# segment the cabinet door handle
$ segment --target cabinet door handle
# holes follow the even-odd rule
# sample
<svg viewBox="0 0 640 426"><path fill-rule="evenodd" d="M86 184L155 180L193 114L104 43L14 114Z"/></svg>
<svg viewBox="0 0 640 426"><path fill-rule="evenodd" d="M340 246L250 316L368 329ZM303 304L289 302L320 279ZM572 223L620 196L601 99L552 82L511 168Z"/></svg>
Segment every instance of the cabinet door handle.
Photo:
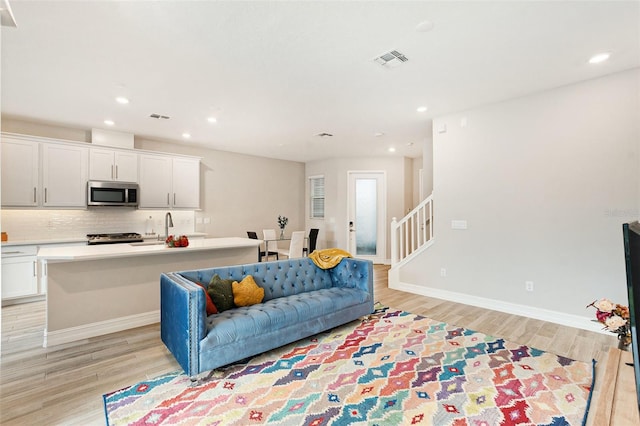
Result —
<svg viewBox="0 0 640 426"><path fill-rule="evenodd" d="M170 204L170 193L167 193L167 206L171 205Z"/></svg>
<svg viewBox="0 0 640 426"><path fill-rule="evenodd" d="M174 192L173 197L173 203L175 207L176 201L176 195Z"/></svg>
<svg viewBox="0 0 640 426"><path fill-rule="evenodd" d="M24 252L18 251L5 251L1 253L4 255L11 254L21 254Z"/></svg>
<svg viewBox="0 0 640 426"><path fill-rule="evenodd" d="M115 166L111 165L111 179L114 179L114 167Z"/></svg>
<svg viewBox="0 0 640 426"><path fill-rule="evenodd" d="M36 192L37 190L35 186L33 189L33 202L36 203Z"/></svg>
<svg viewBox="0 0 640 426"><path fill-rule="evenodd" d="M118 179L118 167L116 164L115 169L115 178Z"/></svg>
<svg viewBox="0 0 640 426"><path fill-rule="evenodd" d="M37 261L33 261L33 276L36 277L37 275Z"/></svg>
<svg viewBox="0 0 640 426"><path fill-rule="evenodd" d="M48 194L47 193L47 188L44 188L44 202L47 203Z"/></svg>

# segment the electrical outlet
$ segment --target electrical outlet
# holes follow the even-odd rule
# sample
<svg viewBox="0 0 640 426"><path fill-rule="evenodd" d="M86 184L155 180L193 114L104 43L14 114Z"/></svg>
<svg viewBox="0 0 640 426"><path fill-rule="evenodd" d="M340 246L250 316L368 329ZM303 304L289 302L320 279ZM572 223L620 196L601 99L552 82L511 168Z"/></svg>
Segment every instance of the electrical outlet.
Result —
<svg viewBox="0 0 640 426"><path fill-rule="evenodd" d="M440 273L440 274L442 277L446 277L447 272L445 268L441 268Z"/></svg>
<svg viewBox="0 0 640 426"><path fill-rule="evenodd" d="M526 291L531 292L535 291L534 290L534 283L531 281L526 281L525 283L525 287Z"/></svg>

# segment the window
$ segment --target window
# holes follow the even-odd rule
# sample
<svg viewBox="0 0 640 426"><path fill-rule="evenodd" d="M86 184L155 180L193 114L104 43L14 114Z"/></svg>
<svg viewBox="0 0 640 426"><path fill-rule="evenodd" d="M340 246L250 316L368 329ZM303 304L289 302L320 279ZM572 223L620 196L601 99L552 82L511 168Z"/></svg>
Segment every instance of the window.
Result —
<svg viewBox="0 0 640 426"><path fill-rule="evenodd" d="M324 203L325 199L324 182L324 176L313 176L309 178L310 184L310 218L313 219L324 218Z"/></svg>

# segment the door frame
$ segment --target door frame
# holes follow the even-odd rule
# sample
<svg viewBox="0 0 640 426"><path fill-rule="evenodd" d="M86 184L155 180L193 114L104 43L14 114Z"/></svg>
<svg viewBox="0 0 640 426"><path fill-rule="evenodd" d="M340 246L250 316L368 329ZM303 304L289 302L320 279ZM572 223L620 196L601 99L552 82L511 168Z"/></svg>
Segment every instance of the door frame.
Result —
<svg viewBox="0 0 640 426"><path fill-rule="evenodd" d="M377 252L376 256L357 255L354 251L353 255L359 258L371 260L375 263L382 264L386 262L387 243L387 178L385 170L351 170L347 172L347 212L345 226L346 239L348 250L351 250L349 224L354 214L354 197L352 185L352 177L355 181L356 176L360 176L374 175L380 178L381 185L378 189L378 212L377 225L378 231L377 247Z"/></svg>

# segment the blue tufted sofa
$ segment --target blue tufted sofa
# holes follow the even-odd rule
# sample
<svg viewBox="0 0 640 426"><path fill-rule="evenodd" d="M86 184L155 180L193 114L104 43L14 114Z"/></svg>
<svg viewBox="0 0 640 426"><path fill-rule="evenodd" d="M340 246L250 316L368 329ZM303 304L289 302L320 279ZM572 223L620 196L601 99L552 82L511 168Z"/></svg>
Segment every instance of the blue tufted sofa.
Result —
<svg viewBox="0 0 640 426"><path fill-rule="evenodd" d="M325 270L317 267L310 258L304 258L161 274L161 338L186 373L193 377L203 372L241 360L338 326L372 313L374 309L372 262L359 259L345 258L334 268ZM240 282L246 275L252 275L256 283L266 291L262 303L246 307L239 307L206 317L204 293L195 281L207 284L216 273L223 279L230 278Z"/></svg>

